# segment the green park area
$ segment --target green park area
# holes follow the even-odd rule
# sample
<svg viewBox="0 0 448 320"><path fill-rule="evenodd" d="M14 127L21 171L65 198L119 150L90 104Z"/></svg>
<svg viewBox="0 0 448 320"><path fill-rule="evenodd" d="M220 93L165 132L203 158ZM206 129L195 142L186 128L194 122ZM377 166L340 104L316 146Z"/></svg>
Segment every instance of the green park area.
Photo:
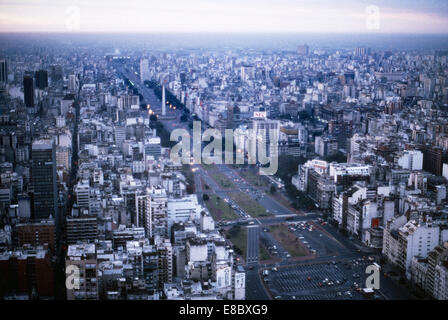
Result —
<svg viewBox="0 0 448 320"><path fill-rule="evenodd" d="M258 175L255 170L257 169L246 168L239 170L238 174L249 183L254 186L262 189L265 194L273 198L273 199L289 209L289 210L297 212L295 208L292 205L291 201L289 200L277 190L265 176Z"/></svg>
<svg viewBox="0 0 448 320"><path fill-rule="evenodd" d="M241 255L245 260L246 256L247 246L247 228L239 226L240 225L235 225L225 231L225 235L227 239L231 241L236 254Z"/></svg>
<svg viewBox="0 0 448 320"><path fill-rule="evenodd" d="M234 192L230 193L229 192L229 197L234 201L247 213L252 217L257 218L255 217L269 216L270 214L266 212L266 209L248 195L244 193Z"/></svg>
<svg viewBox="0 0 448 320"><path fill-rule="evenodd" d="M208 174L221 188L226 189L231 189L235 188L235 186L229 178L227 177L217 169L215 165L210 165L202 164L202 167L206 170Z"/></svg>
<svg viewBox="0 0 448 320"><path fill-rule="evenodd" d="M221 188L226 189L231 189L235 188L235 185L223 174L219 172L209 172L209 174L212 178Z"/></svg>
<svg viewBox="0 0 448 320"><path fill-rule="evenodd" d="M205 201L207 207L213 217L215 221L235 220L239 218L239 217L227 202L226 202L221 198L215 194L210 194L206 196L208 196L208 200Z"/></svg>
<svg viewBox="0 0 448 320"><path fill-rule="evenodd" d="M269 252L265 246L261 245L261 241L260 243L260 247L259 258L260 261L266 260L270 260L272 257L269 253Z"/></svg>
<svg viewBox="0 0 448 320"><path fill-rule="evenodd" d="M290 231L286 225L282 224L270 227L270 232L275 239L280 245L283 248L294 257L303 256L307 255L307 250L296 236L295 234Z"/></svg>
<svg viewBox="0 0 448 320"><path fill-rule="evenodd" d="M259 175L251 169L243 169L238 172L240 176L250 184L257 187L267 187L268 185L267 181L263 177Z"/></svg>

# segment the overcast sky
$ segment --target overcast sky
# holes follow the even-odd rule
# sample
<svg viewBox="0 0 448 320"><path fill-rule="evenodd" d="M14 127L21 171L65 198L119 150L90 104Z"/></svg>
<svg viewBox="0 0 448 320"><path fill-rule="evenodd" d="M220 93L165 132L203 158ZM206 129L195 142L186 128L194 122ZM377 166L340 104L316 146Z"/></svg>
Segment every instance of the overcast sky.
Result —
<svg viewBox="0 0 448 320"><path fill-rule="evenodd" d="M378 0L374 1L358 0L316 0L310 1L294 0L130 0L0 0L0 32L67 32L71 31L82 32L288 32L349 33L448 33L448 0L443 0Z"/></svg>

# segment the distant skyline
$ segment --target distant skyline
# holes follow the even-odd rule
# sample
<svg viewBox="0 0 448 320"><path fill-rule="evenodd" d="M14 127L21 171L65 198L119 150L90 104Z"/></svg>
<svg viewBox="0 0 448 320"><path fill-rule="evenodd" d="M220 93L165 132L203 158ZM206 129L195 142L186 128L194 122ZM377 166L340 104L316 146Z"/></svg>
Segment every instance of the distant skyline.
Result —
<svg viewBox="0 0 448 320"><path fill-rule="evenodd" d="M307 33L311 32L322 33L448 33L448 0L407 1L397 0L388 1L384 0L368 1L342 0L338 1L318 0L313 1L279 0L168 0L161 1L139 0L117 1L113 0L0 0L0 32L178 32L232 32Z"/></svg>

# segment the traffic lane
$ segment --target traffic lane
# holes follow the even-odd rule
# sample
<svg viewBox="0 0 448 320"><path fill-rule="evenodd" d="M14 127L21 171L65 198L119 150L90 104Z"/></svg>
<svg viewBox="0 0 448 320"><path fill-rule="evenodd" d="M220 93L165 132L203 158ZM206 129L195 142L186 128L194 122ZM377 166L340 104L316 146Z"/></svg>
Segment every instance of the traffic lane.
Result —
<svg viewBox="0 0 448 320"><path fill-rule="evenodd" d="M258 267L256 267L252 270L246 270L246 300L269 300L271 299L266 290L260 278L258 270Z"/></svg>
<svg viewBox="0 0 448 320"><path fill-rule="evenodd" d="M306 216L299 216L295 215L293 216L288 218L284 217L265 217L261 220L263 225L277 224L283 222L287 221L290 222L300 222L307 221L311 219L317 218L317 215L313 214L314 215Z"/></svg>
<svg viewBox="0 0 448 320"><path fill-rule="evenodd" d="M236 172L236 169L232 168L227 165L221 165L220 168L221 172L230 173L232 177L237 179L242 182L245 189L249 189L252 194L259 198L260 202L265 203L267 209L271 210L272 208L274 214L280 213L283 214L297 214L285 206L281 203L280 203L269 195L262 191L259 190L262 188L254 186L248 182Z"/></svg>
<svg viewBox="0 0 448 320"><path fill-rule="evenodd" d="M234 182L236 178L238 181L237 187L240 191L245 192L253 199L259 202L265 209L269 210L271 214L277 215L288 214L296 214L272 198L268 195L259 196L259 191L247 182L242 178L231 168L226 165L217 165L218 170L229 178Z"/></svg>
<svg viewBox="0 0 448 320"><path fill-rule="evenodd" d="M382 271L380 278L380 291L386 299L391 300L415 300L415 297L410 294L409 290L400 285L390 278L389 277L385 277L383 272Z"/></svg>
<svg viewBox="0 0 448 320"><path fill-rule="evenodd" d="M325 233L322 232L318 229L314 229L310 232L308 228L296 228L295 234L300 238L301 237L305 238L301 241L306 245L311 247L307 248L310 250L315 249L319 255L327 256L332 255L330 256L336 255L342 252L351 252L341 244L330 237Z"/></svg>
<svg viewBox="0 0 448 320"><path fill-rule="evenodd" d="M356 251L359 249L348 237L343 234L335 227L331 225L327 224L325 226L321 226L321 228L327 232L347 248L347 249Z"/></svg>
<svg viewBox="0 0 448 320"><path fill-rule="evenodd" d="M247 244L247 263L254 263L258 264L259 254L259 231L258 227L248 226L247 229L248 229Z"/></svg>
<svg viewBox="0 0 448 320"><path fill-rule="evenodd" d="M307 247L309 251L315 250L317 255L322 256L327 256L333 253L329 249L328 251L328 247L327 247L322 239L317 240L310 236L305 234L305 231L301 230L295 232L296 235L302 243L303 245Z"/></svg>

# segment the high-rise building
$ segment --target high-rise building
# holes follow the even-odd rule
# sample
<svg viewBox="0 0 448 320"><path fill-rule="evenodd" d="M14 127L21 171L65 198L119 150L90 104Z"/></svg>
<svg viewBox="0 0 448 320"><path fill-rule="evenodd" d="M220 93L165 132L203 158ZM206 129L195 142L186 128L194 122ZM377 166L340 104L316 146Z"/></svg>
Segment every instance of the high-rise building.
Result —
<svg viewBox="0 0 448 320"><path fill-rule="evenodd" d="M33 78L30 76L24 76L23 82L24 90L24 100L26 107L30 107L30 108L34 107L34 89Z"/></svg>
<svg viewBox="0 0 448 320"><path fill-rule="evenodd" d="M417 150L406 150L399 154L396 160L398 165L402 168L410 170L422 170L423 164L423 154L421 151Z"/></svg>
<svg viewBox="0 0 448 320"><path fill-rule="evenodd" d="M69 245L66 260L66 270L71 270L68 268L73 268L73 270L77 270L79 275L79 289L74 284L73 288L67 288L67 300L88 300L92 299L94 300L98 299L97 263L96 249L95 244L81 243L83 244Z"/></svg>
<svg viewBox="0 0 448 320"><path fill-rule="evenodd" d="M160 137L155 136L155 137L148 138L145 142L145 155L150 155L155 157L156 159L160 157L161 155L161 142Z"/></svg>
<svg viewBox="0 0 448 320"><path fill-rule="evenodd" d="M48 74L46 70L37 70L35 74L36 87L43 90L44 89L48 87Z"/></svg>
<svg viewBox="0 0 448 320"><path fill-rule="evenodd" d="M317 136L315 139L315 153L320 155L322 157L326 157L330 156L335 155L338 153L338 145L337 140L331 137L327 137Z"/></svg>
<svg viewBox="0 0 448 320"><path fill-rule="evenodd" d="M304 45L300 45L297 50L298 54L303 55L308 55L309 53L309 46L305 44Z"/></svg>
<svg viewBox="0 0 448 320"><path fill-rule="evenodd" d="M436 267L448 258L448 242L445 243L437 246L432 250L428 254L428 266L426 276L426 282L425 289L429 294L434 295L434 289L437 284L435 280Z"/></svg>
<svg viewBox="0 0 448 320"><path fill-rule="evenodd" d="M442 175L442 169L443 163L447 161L448 153L441 148L436 146L425 146L422 151L423 151L423 170L424 170L439 176Z"/></svg>
<svg viewBox="0 0 448 320"><path fill-rule="evenodd" d="M434 284L434 290L433 295L435 299L440 300L448 300L448 261L444 261L443 263L436 266L435 270L434 279L435 279Z"/></svg>
<svg viewBox="0 0 448 320"><path fill-rule="evenodd" d="M76 91L77 87L77 80L76 75L72 74L70 75L69 76L69 82L68 89L73 92Z"/></svg>
<svg viewBox="0 0 448 320"><path fill-rule="evenodd" d="M93 242L98 236L98 225L96 216L86 215L87 216L75 217L67 217L66 223L67 233L67 244L75 244L79 241L89 241Z"/></svg>
<svg viewBox="0 0 448 320"><path fill-rule="evenodd" d="M8 79L8 75L7 60L5 59L0 59L0 82L4 82L6 83Z"/></svg>
<svg viewBox="0 0 448 320"><path fill-rule="evenodd" d="M58 65L53 65L51 66L50 67L50 74L51 80L54 84L54 82L62 80L63 76L63 73L62 66Z"/></svg>
<svg viewBox="0 0 448 320"><path fill-rule="evenodd" d="M168 236L168 217L167 206L168 200L167 195L165 189L159 186L155 186L149 190L150 197L151 199L150 203L151 217L152 223L150 233L150 237L157 235L164 237Z"/></svg>
<svg viewBox="0 0 448 320"><path fill-rule="evenodd" d="M162 88L162 116L165 116L166 114L166 101L165 90L165 86L163 83Z"/></svg>
<svg viewBox="0 0 448 320"><path fill-rule="evenodd" d="M41 139L33 142L32 147L32 160L31 177L34 193L34 219L48 219L50 216L56 219L56 225L58 225L58 217L57 213L58 209L57 203L57 196L58 192L57 188L56 171L56 151L53 141L45 139Z"/></svg>
<svg viewBox="0 0 448 320"><path fill-rule="evenodd" d="M242 65L240 69L240 75L241 81L246 82L244 81L253 80L255 77L255 67L251 65Z"/></svg>
<svg viewBox="0 0 448 320"><path fill-rule="evenodd" d="M364 47L358 47L356 48L355 49L355 56L358 57L363 57L367 55L368 53L368 48Z"/></svg>
<svg viewBox="0 0 448 320"><path fill-rule="evenodd" d="M164 283L169 283L173 281L173 248L169 239L165 239L165 241L161 242L157 245L158 258L159 282L159 288L162 288Z"/></svg>
<svg viewBox="0 0 448 320"><path fill-rule="evenodd" d="M29 245L33 246L44 245L48 247L52 252L55 252L55 226L53 220L41 220L43 221L19 224L16 226L18 242L19 246Z"/></svg>
<svg viewBox="0 0 448 320"><path fill-rule="evenodd" d="M252 126L254 137L250 141L251 146L249 146L249 158L254 158L261 162L263 160L259 158L260 152L259 148L264 148L265 150L260 154L263 154L267 157L273 157L278 155L278 143L280 128L280 122L277 120L264 119L262 118L260 119L254 118L252 122ZM259 143L261 140L261 144Z"/></svg>
<svg viewBox="0 0 448 320"><path fill-rule="evenodd" d="M90 205L90 189L89 185L87 181L81 181L76 185L75 190L76 197L77 203L79 208L84 208L89 209Z"/></svg>
<svg viewBox="0 0 448 320"><path fill-rule="evenodd" d="M39 298L46 299L50 299L54 298L54 266L52 260L52 256L47 248L42 246L34 247L26 246L23 248L12 251L5 251L0 254L0 298L7 296L12 297L23 296L29 299L34 299Z"/></svg>
<svg viewBox="0 0 448 320"><path fill-rule="evenodd" d="M141 82L145 81L146 80L150 80L149 69L149 62L147 58L142 58L140 61L140 76Z"/></svg>
<svg viewBox="0 0 448 320"><path fill-rule="evenodd" d="M143 227L145 231L146 236L150 238L152 227L151 204L150 198L147 191L145 194L139 195L135 195L136 199L135 198L136 210L136 223L138 227Z"/></svg>

